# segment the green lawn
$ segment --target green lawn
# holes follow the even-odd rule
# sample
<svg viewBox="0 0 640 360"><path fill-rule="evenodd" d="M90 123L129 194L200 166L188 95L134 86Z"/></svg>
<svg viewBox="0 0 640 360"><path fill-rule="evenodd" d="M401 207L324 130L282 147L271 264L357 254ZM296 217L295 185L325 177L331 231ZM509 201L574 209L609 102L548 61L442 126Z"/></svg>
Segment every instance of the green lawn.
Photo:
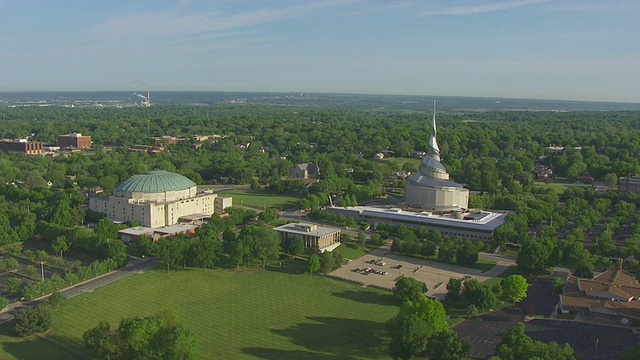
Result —
<svg viewBox="0 0 640 360"><path fill-rule="evenodd" d="M590 187L593 185L585 184L581 184L570 181L566 179L555 179L548 184L543 181L536 181L534 182L536 186L552 188L557 194L563 194L565 190L569 187L579 186L584 187Z"/></svg>
<svg viewBox="0 0 640 360"><path fill-rule="evenodd" d="M530 284L534 279L530 278L529 274L526 273L519 269L516 265L512 265L506 269L503 273L499 275L482 282L486 286L491 287L495 284L501 282L505 278L512 275L521 275L525 277Z"/></svg>
<svg viewBox="0 0 640 360"><path fill-rule="evenodd" d="M107 320L115 327L122 317L146 316L168 308L175 311L197 335L199 359L219 358L224 359L250 358L273 359L313 359L342 358L361 359L386 358L385 322L397 313L399 305L390 292L322 276L303 273L307 263L286 261L286 267L264 270L208 270L192 269L168 273L160 269L151 270L144 274L132 276L68 300L56 314L49 336L83 350L81 336L87 330L97 325L100 320ZM67 355L58 357L44 351L47 359L68 359ZM11 354L9 350L3 343L3 352ZM6 355L0 351L0 359Z"/></svg>
<svg viewBox="0 0 640 360"><path fill-rule="evenodd" d="M369 253L357 244L353 242L349 242L347 243L343 243L337 248L333 251L342 255L343 258L353 260L357 259Z"/></svg>
<svg viewBox="0 0 640 360"><path fill-rule="evenodd" d="M266 190L229 190L218 193L222 196L232 196L234 205L240 205L262 210L265 208L278 208L281 210L289 209L297 206L297 201L304 196L301 194L280 194L264 191Z"/></svg>
<svg viewBox="0 0 640 360"><path fill-rule="evenodd" d="M42 339L35 336L31 336L24 338L20 338L13 335L12 330L12 323L6 323L0 326L0 359L5 360L40 359L68 359L70 360L79 359L77 356Z"/></svg>
<svg viewBox="0 0 640 360"><path fill-rule="evenodd" d="M479 270L483 272L486 272L492 269L496 264L497 266L497 261L480 258L475 264L468 266L464 266L466 267ZM412 257L430 260L431 261L460 266L458 263L445 261L438 259L437 255L428 256L418 255L420 254L409 255L393 252L399 255Z"/></svg>

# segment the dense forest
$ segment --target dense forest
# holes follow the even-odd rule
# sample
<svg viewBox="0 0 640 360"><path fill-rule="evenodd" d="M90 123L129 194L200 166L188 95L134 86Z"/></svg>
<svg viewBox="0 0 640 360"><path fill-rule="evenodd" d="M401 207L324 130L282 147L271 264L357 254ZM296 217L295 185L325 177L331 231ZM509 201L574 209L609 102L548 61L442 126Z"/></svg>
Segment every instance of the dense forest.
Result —
<svg viewBox="0 0 640 360"><path fill-rule="evenodd" d="M431 114L292 106L223 104L211 106L164 105L147 108L0 108L3 138L29 137L33 140L53 144L58 134L77 132L93 136L93 149L52 157L0 153L0 198L0 244L20 241L38 234L48 236L51 227L70 228L88 221L77 190L101 187L108 193L120 182L135 174L154 169L162 169L183 174L199 184L218 183L250 184L255 188L265 187L274 191L302 191L301 183L282 181L293 164L315 162L321 169L321 182L307 189L308 195L300 204L303 209L328 202L328 194L339 194L344 204L354 204L394 189L401 194L405 179L391 174L417 171L419 152L426 150L431 131ZM584 242L591 254L603 257L640 255L640 226L634 226L637 197L618 195L615 191L597 192L591 187L570 187L560 194L536 181L540 167L551 169L553 174L546 182L572 183L580 176L587 175L606 185L615 186L619 176L640 174L640 113L629 111L523 112L511 111L438 115L438 135L443 161L453 179L474 191L471 207L511 210L515 213L497 234L498 243L528 244L531 238L544 238L551 244L557 244L558 251L533 267L545 267L563 259L561 251L570 254L573 244ZM184 140L165 146L166 150L155 154L129 151L131 145L154 145L154 137L173 136ZM570 262L577 267L586 263L592 268L596 258L586 258ZM194 135L218 135L207 140L195 139ZM387 155L383 160L373 160L374 155L381 152ZM625 241L615 242L616 235L623 233ZM594 230L607 221L606 231Z"/></svg>

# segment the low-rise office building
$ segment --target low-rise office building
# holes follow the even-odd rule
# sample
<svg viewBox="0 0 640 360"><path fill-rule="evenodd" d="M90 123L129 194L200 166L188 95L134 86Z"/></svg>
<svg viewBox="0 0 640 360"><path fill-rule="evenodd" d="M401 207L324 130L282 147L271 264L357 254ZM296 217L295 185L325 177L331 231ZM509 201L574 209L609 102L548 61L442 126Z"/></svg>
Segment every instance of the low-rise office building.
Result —
<svg viewBox="0 0 640 360"><path fill-rule="evenodd" d="M24 153L28 155L33 155L44 154L45 150L42 142L31 142L27 140L23 139L0 139L0 149L9 152L15 152Z"/></svg>
<svg viewBox="0 0 640 360"><path fill-rule="evenodd" d="M507 214L487 211L479 211L436 213L425 211L410 211L397 208L391 208L364 206L357 206L353 207L327 207L328 212L353 218L357 221L365 221L375 227L381 223L385 223L426 228L431 231L438 231L446 236L458 236L474 240L491 241L495 230L503 224Z"/></svg>
<svg viewBox="0 0 640 360"><path fill-rule="evenodd" d="M64 148L86 148L91 147L92 141L92 137L87 135L83 135L80 133L72 133L70 134L58 135L57 139L57 143L59 147Z"/></svg>
<svg viewBox="0 0 640 360"><path fill-rule="evenodd" d="M290 223L274 228L277 231L282 234L282 242L285 242L287 237L293 235L300 236L303 240L305 248L310 249L318 248L322 252L332 250L340 244L341 229L314 224L304 223Z"/></svg>

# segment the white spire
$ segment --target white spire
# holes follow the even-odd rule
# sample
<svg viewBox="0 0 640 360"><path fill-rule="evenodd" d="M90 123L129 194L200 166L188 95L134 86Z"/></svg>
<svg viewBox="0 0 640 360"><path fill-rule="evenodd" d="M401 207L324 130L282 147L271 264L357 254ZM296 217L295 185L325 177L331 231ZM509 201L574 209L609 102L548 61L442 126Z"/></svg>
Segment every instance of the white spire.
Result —
<svg viewBox="0 0 640 360"><path fill-rule="evenodd" d="M433 137L435 138L437 135L436 118L436 102L434 99L434 103L433 120Z"/></svg>
<svg viewBox="0 0 640 360"><path fill-rule="evenodd" d="M431 138L429 142L430 149L429 150L430 155L437 158L437 160L440 160L440 150L437 141L436 134L437 136L436 115L436 101L434 101L433 126Z"/></svg>

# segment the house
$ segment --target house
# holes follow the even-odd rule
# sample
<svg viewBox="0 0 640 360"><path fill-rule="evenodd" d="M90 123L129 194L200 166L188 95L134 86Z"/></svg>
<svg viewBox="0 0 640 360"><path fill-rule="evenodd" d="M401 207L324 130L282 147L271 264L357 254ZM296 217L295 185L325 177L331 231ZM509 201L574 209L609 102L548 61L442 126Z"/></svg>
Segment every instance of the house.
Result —
<svg viewBox="0 0 640 360"><path fill-rule="evenodd" d="M593 319L628 326L640 322L640 286L628 271L618 270L609 270L592 279L583 279L572 276L567 279L563 288L563 293L560 297L559 308L564 313L574 313L582 315L586 319Z"/></svg>
<svg viewBox="0 0 640 360"><path fill-rule="evenodd" d="M319 166L315 163L302 163L294 166L289 169L289 178L300 179L316 178L320 175Z"/></svg>
<svg viewBox="0 0 640 360"><path fill-rule="evenodd" d="M593 177L586 175L582 176L578 176L576 179L576 182L586 184L592 184L595 180Z"/></svg>

